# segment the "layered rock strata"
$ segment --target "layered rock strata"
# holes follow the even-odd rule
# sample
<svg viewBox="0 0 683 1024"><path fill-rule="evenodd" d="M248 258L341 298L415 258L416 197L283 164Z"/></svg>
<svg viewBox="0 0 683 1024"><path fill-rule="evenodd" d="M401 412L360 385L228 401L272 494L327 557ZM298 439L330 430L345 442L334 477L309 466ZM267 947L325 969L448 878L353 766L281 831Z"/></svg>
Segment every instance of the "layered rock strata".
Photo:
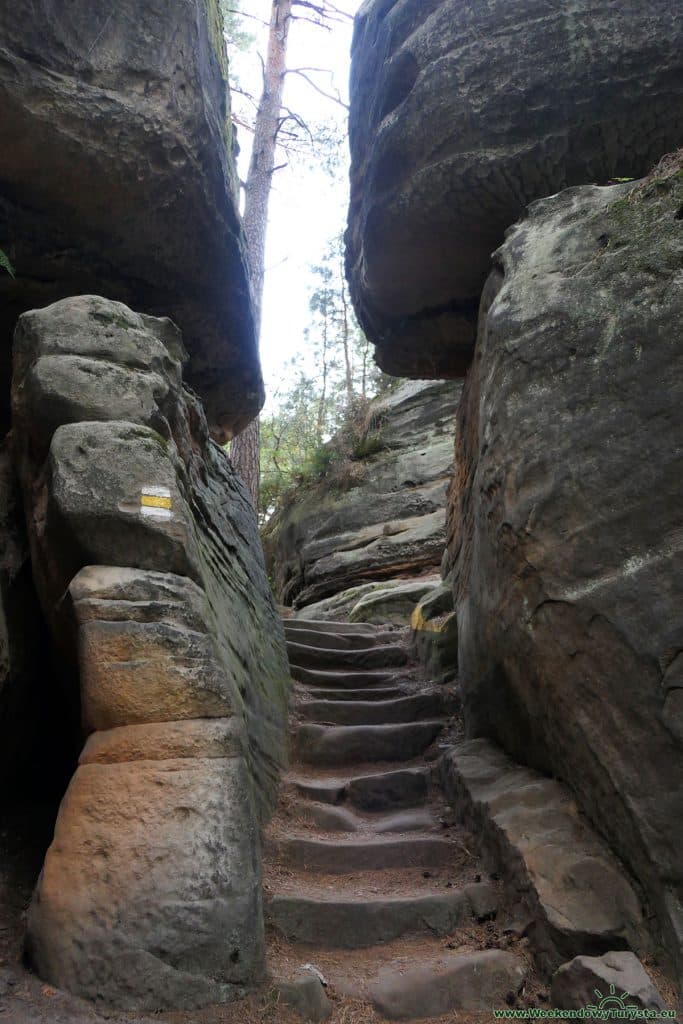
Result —
<svg viewBox="0 0 683 1024"><path fill-rule="evenodd" d="M0 275L0 376L9 381L12 332L19 314L66 296L96 292L156 315L171 315L181 328L190 357L186 377L201 396L212 432L221 438L242 427L260 410L263 394L237 196L227 82L227 63L219 0L142 4L128 0L109 6L81 0L60 6L49 0L19 0L0 9L0 245L10 255L17 271L16 280ZM0 427L7 425L8 391L0 393Z"/></svg>
<svg viewBox="0 0 683 1024"><path fill-rule="evenodd" d="M288 674L283 637L268 588L252 508L223 451L210 440L201 405L182 383L183 347L173 323L141 315L118 303L85 295L22 316L16 333L13 396L14 441L37 591L65 669L65 688L79 676L81 718L88 740L64 800L29 915L27 949L44 978L81 995L128 1008L187 1007L225 1000L259 977L263 967L259 824L268 815L284 759Z"/></svg>
<svg viewBox="0 0 683 1024"><path fill-rule="evenodd" d="M680 497L683 439L683 350L679 333L683 317L683 176L680 157L668 160L641 184L573 189L534 204L497 253L482 305L476 355L461 401L449 531L449 564L455 582L460 676L469 734L493 737L512 757L569 783L588 816L644 888L669 951L683 971L683 875L680 856L683 815L683 726L681 694L683 572Z"/></svg>
<svg viewBox="0 0 683 1024"><path fill-rule="evenodd" d="M352 52L350 138L352 160L347 265L354 305L383 369L398 376L447 377L462 375L472 358L480 293L489 270L490 255L529 202L578 183L606 184L612 177L639 177L683 139L683 25L677 8L668 1L611 0L598 6L588 0L553 5L541 0L365 0L356 17Z"/></svg>
<svg viewBox="0 0 683 1024"><path fill-rule="evenodd" d="M444 550L446 493L452 466L452 431L460 385L435 382L406 382L372 402L369 414L378 441L376 453L356 459L353 486L335 488L326 481L298 493L293 502L271 521L264 537L276 592L284 604L306 610L307 617L341 617L340 600L358 620L391 621L391 610L374 606L372 593L381 594L385 583L406 576L405 585L413 584L409 577L427 577L422 592L431 588ZM402 601L400 622L408 622L410 611ZM412 608L421 595L419 588L410 600ZM345 601L343 592L359 589ZM328 611L320 603L332 597ZM358 603L367 599L369 606L363 610Z"/></svg>

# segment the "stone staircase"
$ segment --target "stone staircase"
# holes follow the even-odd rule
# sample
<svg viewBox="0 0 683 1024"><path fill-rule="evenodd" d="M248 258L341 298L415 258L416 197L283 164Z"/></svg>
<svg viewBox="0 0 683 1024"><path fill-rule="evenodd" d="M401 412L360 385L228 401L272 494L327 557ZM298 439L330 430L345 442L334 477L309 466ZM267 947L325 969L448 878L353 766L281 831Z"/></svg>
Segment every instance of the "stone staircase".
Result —
<svg viewBox="0 0 683 1024"><path fill-rule="evenodd" d="M279 809L266 837L266 905L272 973L284 979L308 963L325 977L332 1000L353 1000L362 1010L363 1021L435 1018L455 1010L489 1010L515 1000L531 970L525 951L510 952L516 938L500 934L495 920L500 902L500 885L486 875L473 852L472 836L455 819L444 803L433 767L441 751L438 738L452 728L458 698L419 680L398 632L361 624L287 620L285 624L294 689L291 722L292 764L284 783ZM328 1002L304 1012L311 1019L325 1019L334 1005Z"/></svg>

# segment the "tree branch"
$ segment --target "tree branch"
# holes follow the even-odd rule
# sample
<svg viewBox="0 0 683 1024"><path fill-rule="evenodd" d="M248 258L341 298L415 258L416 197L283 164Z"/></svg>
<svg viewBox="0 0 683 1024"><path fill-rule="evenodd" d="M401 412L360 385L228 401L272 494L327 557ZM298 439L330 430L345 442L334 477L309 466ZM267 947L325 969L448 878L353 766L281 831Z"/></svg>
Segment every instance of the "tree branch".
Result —
<svg viewBox="0 0 683 1024"><path fill-rule="evenodd" d="M303 78L314 90L324 97L336 103L348 111L351 108L342 100L340 95L335 96L327 92L320 87L306 74L301 69L287 69L286 73L296 74Z"/></svg>
<svg viewBox="0 0 683 1024"><path fill-rule="evenodd" d="M237 9L227 8L223 8L227 13L231 13L257 22L263 26L269 27L269 23L256 16L247 13Z"/></svg>

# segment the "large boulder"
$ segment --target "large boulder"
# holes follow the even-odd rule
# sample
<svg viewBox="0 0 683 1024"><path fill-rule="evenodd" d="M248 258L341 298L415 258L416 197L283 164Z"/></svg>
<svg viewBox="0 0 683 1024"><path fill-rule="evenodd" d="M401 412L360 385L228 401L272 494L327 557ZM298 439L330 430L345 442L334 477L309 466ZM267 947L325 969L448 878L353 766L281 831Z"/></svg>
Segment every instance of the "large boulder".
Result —
<svg viewBox="0 0 683 1024"><path fill-rule="evenodd" d="M124 0L114 5L84 0L19 0L0 8L0 245L12 258L18 277L0 274L0 375L8 382L12 333L19 313L69 295L97 292L152 314L172 316L182 330L190 356L186 377L204 401L210 428L220 438L245 425L259 411L263 395L240 219L227 86L227 64L219 0ZM7 424L7 390L0 395L0 426Z"/></svg>
<svg viewBox="0 0 683 1024"><path fill-rule="evenodd" d="M349 590L363 598L355 588L407 576L433 574L440 564L445 540L445 504L453 457L452 438L459 384L408 381L371 403L367 421L373 424L375 448L371 455L355 458L352 483L339 486L329 478L299 491L291 502L271 520L265 532L264 539L276 592L284 604L302 609Z"/></svg>
<svg viewBox="0 0 683 1024"><path fill-rule="evenodd" d="M568 783L592 821L644 889L671 955L683 972L683 695L681 607L683 603L680 488L683 475L683 348L680 335L683 318L683 173L679 154L639 184L575 188L534 204L497 253L482 305L476 352L459 411L447 570L454 570L460 676L469 733L492 737L516 759Z"/></svg>
<svg viewBox="0 0 683 1024"><path fill-rule="evenodd" d="M683 24L677 4L669 0L554 3L537 0L366 0L357 14L352 53L350 135L352 160L347 262L353 299L362 325L377 348L377 359L384 370L400 376L447 377L462 375L472 357L479 297L490 266L490 255L529 202L576 184L605 183L615 176L643 176L658 159L683 141Z"/></svg>
<svg viewBox="0 0 683 1024"><path fill-rule="evenodd" d="M92 295L67 299L20 317L14 345L13 444L24 505L34 581L60 667L66 698L78 705L87 742L60 809L54 836L28 919L28 951L40 974L52 983L84 996L124 1007L194 1006L226 999L261 976L264 957L260 883L260 823L268 817L286 755L286 714L289 677L282 628L268 586L253 508L224 451L211 440L201 406L182 381L183 344L172 322L134 313L124 305Z"/></svg>

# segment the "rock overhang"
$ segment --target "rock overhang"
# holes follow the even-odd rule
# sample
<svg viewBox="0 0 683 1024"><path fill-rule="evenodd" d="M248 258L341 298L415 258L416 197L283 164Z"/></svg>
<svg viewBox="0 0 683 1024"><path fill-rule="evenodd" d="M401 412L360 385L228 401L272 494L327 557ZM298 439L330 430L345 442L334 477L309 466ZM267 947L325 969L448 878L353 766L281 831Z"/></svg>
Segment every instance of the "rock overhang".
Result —
<svg viewBox="0 0 683 1024"><path fill-rule="evenodd" d="M512 6L501 0L426 0L367 0L357 13L352 54L350 132L352 159L347 264L352 296L361 324L375 345L377 361L385 371L402 376L464 376L473 354L478 304L493 252L530 202L576 184L605 183L618 177L640 177L683 139L683 27L670 2L609 4L598 10L584 0L568 7L529 0Z"/></svg>
<svg viewBox="0 0 683 1024"><path fill-rule="evenodd" d="M0 125L0 245L9 249L18 277L0 277L1 362L9 368L11 336L20 313L78 293L104 294L153 315L170 316L182 330L189 357L185 377L202 398L214 437L225 441L257 415L264 397L244 239L239 215L224 54L215 0L138 5L129 0L104 10L79 0L57 16L48 0L30 4L21 1L0 13L0 93L3 115ZM7 419L7 404L3 395L2 419Z"/></svg>

